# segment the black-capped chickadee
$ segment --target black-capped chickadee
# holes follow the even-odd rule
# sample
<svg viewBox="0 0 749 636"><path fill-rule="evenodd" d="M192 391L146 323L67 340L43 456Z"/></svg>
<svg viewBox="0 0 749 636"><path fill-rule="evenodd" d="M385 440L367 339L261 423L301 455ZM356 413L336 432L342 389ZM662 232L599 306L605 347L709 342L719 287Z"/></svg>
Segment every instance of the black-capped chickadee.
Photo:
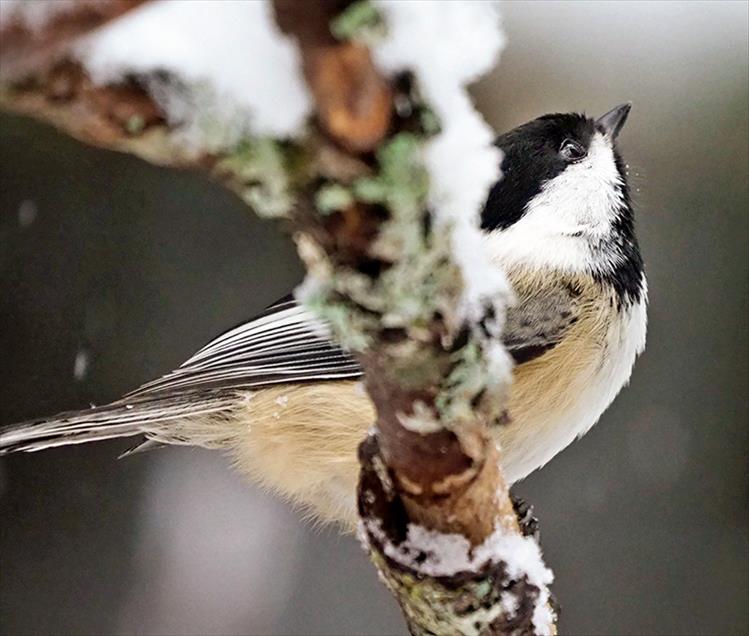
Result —
<svg viewBox="0 0 749 636"><path fill-rule="evenodd" d="M511 483L523 478L591 428L630 377L635 358L644 348L646 331L646 283L635 233L625 167L614 144L631 108L624 103L596 120L577 114L546 114L503 135L496 142L503 152L502 178L491 190L481 219L487 247L494 261L506 271L518 299L507 315L503 341L516 362L508 407L508 422L495 426L505 477ZM146 438L134 451L164 444L186 444L226 450L243 473L289 498L310 507L323 518L353 520L355 485L358 473L356 449L375 419L373 408L358 379L362 372L354 358L329 339L329 329L289 296L254 319L218 337L173 372L142 387L111 404L12 426L0 432L0 454L130 436Z"/></svg>

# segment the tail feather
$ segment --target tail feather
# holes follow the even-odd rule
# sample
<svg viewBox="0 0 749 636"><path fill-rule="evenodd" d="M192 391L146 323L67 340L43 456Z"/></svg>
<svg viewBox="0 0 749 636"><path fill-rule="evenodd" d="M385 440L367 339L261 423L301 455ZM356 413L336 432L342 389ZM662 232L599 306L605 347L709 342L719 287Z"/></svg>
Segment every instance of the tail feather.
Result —
<svg viewBox="0 0 749 636"><path fill-rule="evenodd" d="M150 439L144 440L140 439L136 444L125 451L118 456L118 459L123 459L127 457L160 448L166 445L162 442Z"/></svg>
<svg viewBox="0 0 749 636"><path fill-rule="evenodd" d="M49 418L22 422L0 430L0 455L16 452L32 452L67 445L142 435L149 439L179 443L189 443L188 439L180 439L178 423L229 411L237 405L237 395L226 391L197 391L168 395L153 395L146 397L120 400L104 406L77 411L64 412Z"/></svg>

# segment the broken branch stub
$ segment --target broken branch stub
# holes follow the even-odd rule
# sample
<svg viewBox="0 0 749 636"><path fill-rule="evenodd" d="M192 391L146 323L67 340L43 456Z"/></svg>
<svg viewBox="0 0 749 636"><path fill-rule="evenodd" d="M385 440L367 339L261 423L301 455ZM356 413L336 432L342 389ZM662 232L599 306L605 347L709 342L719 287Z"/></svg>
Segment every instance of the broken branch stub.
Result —
<svg viewBox="0 0 749 636"><path fill-rule="evenodd" d="M330 23L349 2L338 0L326 0L302 3L291 0L276 0L274 4L278 24L283 32L295 37L301 50L305 76L315 100L318 124L334 141L352 153L365 153L374 150L387 134L391 122L392 94L388 83L377 71L367 48L351 41L337 41L331 33Z"/></svg>

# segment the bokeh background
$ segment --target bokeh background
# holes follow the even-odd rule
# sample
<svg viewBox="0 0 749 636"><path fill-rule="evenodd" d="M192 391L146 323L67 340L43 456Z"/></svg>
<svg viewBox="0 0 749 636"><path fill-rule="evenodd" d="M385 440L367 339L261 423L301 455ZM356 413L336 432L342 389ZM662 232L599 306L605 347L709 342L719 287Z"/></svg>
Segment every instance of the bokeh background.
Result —
<svg viewBox="0 0 749 636"><path fill-rule="evenodd" d="M497 70L475 87L475 97L490 123L500 132L549 111L583 110L597 116L622 101L633 100L634 110L620 140L633 175L640 238L648 269L651 297L649 344L630 385L591 432L515 489L535 505L562 609L561 631L567 634L747 634L749 593L747 482L749 362L748 25L747 2L508 2L502 6L509 43ZM303 522L295 511L242 481L218 452L170 448L116 462L128 440L0 459L0 634L404 634L399 613L353 538ZM301 270L288 241L274 224L257 222L232 196L199 176L155 168L132 158L85 147L37 123L6 115L0 117L0 424L110 400L177 365L213 336L257 312L300 281Z"/></svg>

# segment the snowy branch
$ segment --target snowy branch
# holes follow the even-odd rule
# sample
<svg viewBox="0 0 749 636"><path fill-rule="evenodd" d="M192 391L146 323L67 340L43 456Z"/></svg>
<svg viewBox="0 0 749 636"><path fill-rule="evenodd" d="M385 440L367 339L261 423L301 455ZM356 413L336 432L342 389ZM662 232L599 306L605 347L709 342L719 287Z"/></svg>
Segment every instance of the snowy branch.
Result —
<svg viewBox="0 0 749 636"><path fill-rule="evenodd" d="M3 107L45 119L87 142L134 153L157 163L205 169L240 195L259 215L288 219L309 273L297 296L330 323L338 339L357 355L365 371L365 385L377 412L376 426L360 448L359 534L387 586L397 597L413 634L551 634L556 630L547 587L553 577L544 565L535 539L522 533L499 466L499 452L488 430L503 425L505 396L512 363L500 343L503 318L512 293L503 274L485 255L477 214L501 163L490 130L472 106L464 87L492 67L503 44L495 6L488 3L343 2L334 0L306 3L278 0L273 3L151 2L84 36L81 29L55 37L55 27L91 1L73 0L54 17L4 10L0 29L19 33L17 46L34 51L34 41L55 40L55 48L29 65L10 64L1 74ZM3 63L20 49L3 48ZM121 13L139 3L120 1Z"/></svg>

